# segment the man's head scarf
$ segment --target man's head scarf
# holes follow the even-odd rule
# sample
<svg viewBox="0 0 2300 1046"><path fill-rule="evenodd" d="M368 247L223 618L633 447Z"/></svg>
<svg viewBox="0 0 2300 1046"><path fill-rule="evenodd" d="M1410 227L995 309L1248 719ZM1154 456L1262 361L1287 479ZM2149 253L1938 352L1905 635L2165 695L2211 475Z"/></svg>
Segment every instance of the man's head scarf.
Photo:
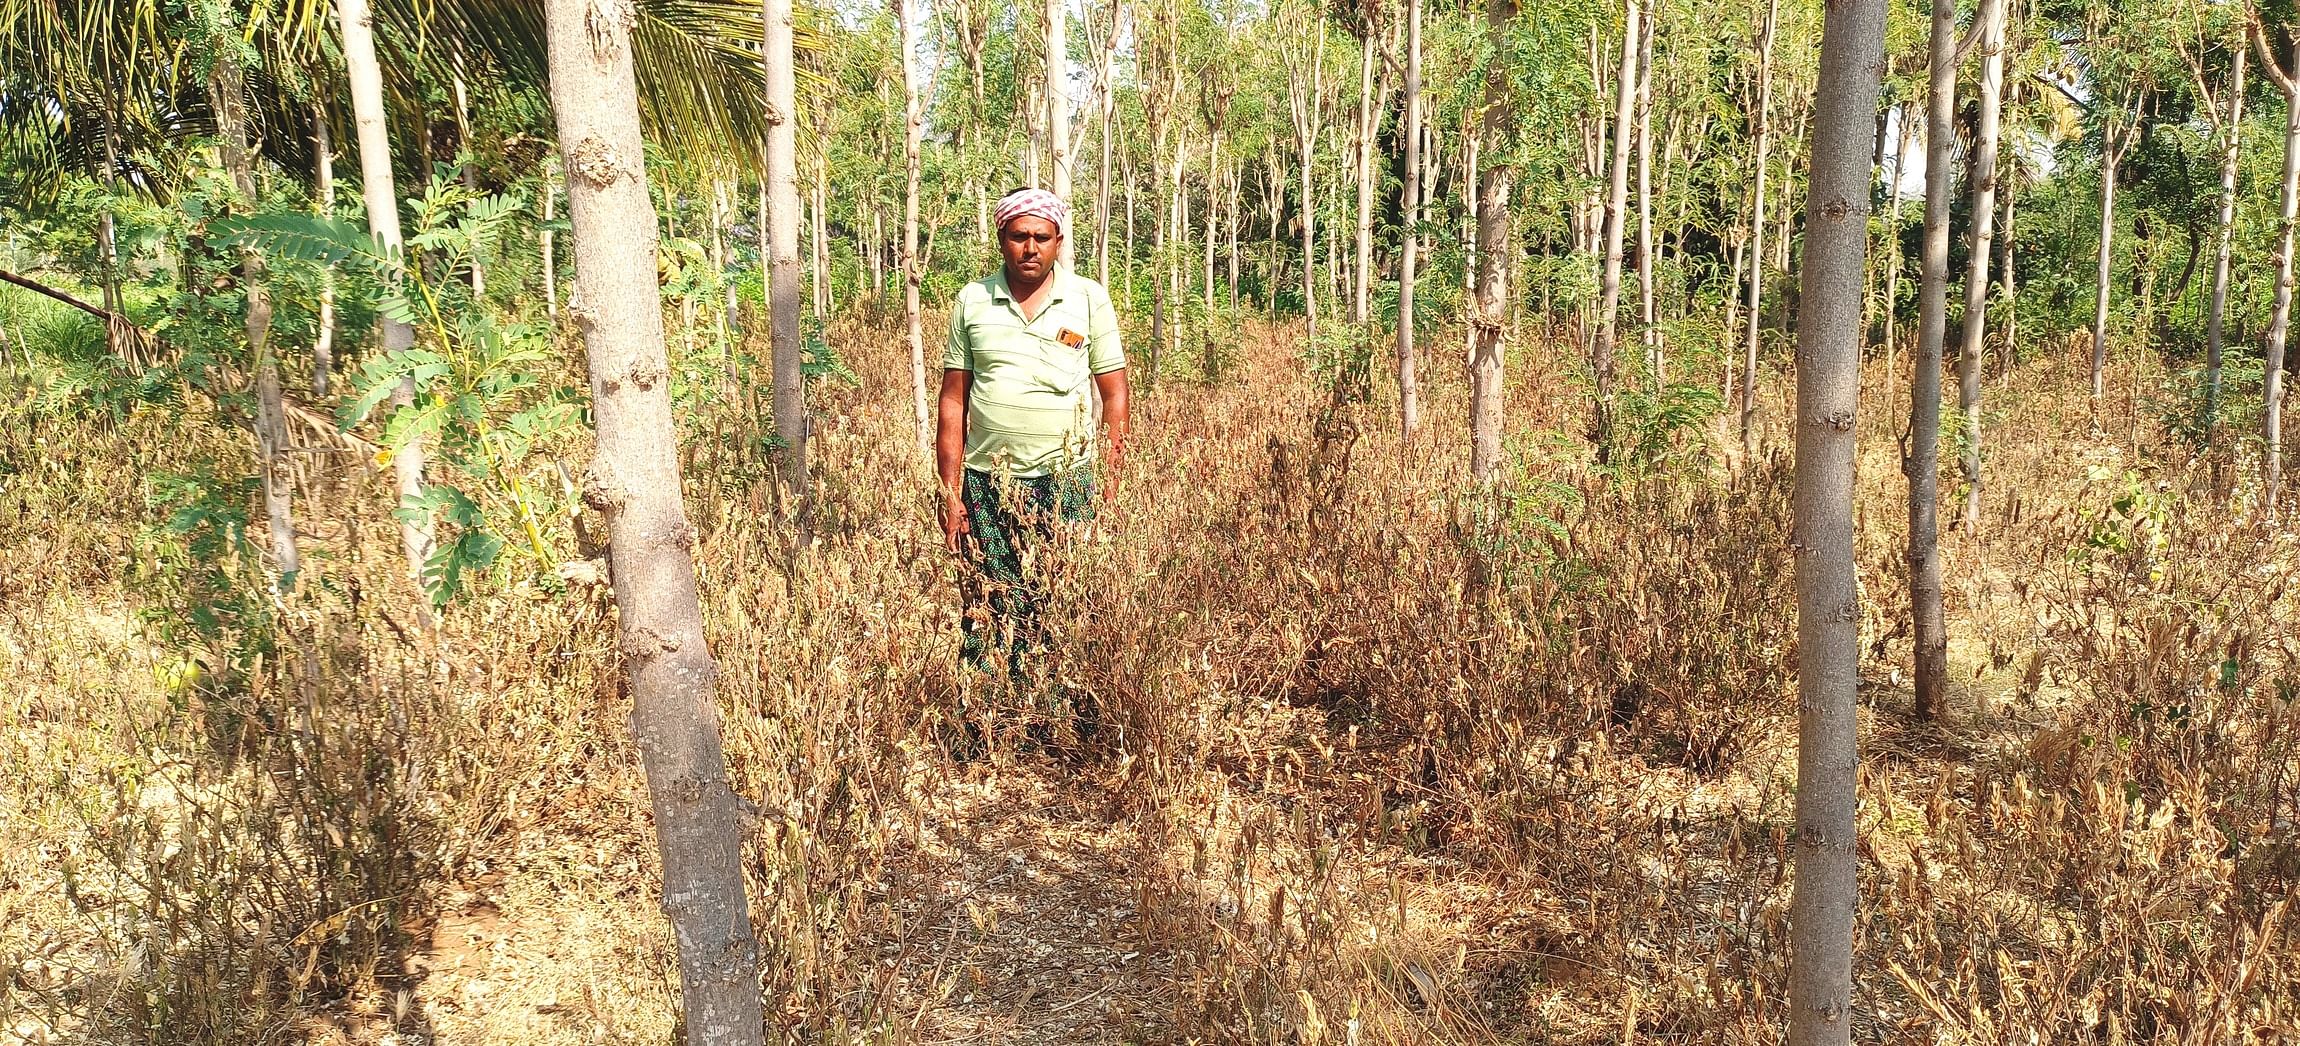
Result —
<svg viewBox="0 0 2300 1046"><path fill-rule="evenodd" d="M1031 216L1042 218L1055 224L1058 230L1066 231L1070 207L1053 193L1041 189L1026 188L1017 190L1000 200L994 211L995 225L1002 231L1013 220L1020 217Z"/></svg>

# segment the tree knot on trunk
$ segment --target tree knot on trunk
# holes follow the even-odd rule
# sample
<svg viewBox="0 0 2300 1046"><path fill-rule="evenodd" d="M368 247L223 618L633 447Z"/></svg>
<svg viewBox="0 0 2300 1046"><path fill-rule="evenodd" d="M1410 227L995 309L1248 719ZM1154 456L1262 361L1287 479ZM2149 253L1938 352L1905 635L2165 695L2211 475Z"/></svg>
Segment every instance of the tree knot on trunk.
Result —
<svg viewBox="0 0 2300 1046"><path fill-rule="evenodd" d="M648 626L638 626L625 630L620 645L621 652L627 657L638 660L647 660L680 650L682 640L676 635Z"/></svg>
<svg viewBox="0 0 2300 1046"><path fill-rule="evenodd" d="M595 188L607 188L626 175L635 177L637 173L632 164L624 159L613 146L595 134L590 134L577 141L567 156L567 165L571 176Z"/></svg>
<svg viewBox="0 0 2300 1046"><path fill-rule="evenodd" d="M1832 429L1838 432L1849 432L1853 429L1855 420L1854 412L1850 410L1839 410L1826 415L1822 420Z"/></svg>
<svg viewBox="0 0 2300 1046"><path fill-rule="evenodd" d="M763 116L769 126L780 126L788 121L789 115L780 107L770 101L763 106Z"/></svg>
<svg viewBox="0 0 2300 1046"><path fill-rule="evenodd" d="M1856 209L1853 203L1842 195L1827 201L1822 210L1823 216L1832 221L1839 221L1854 213Z"/></svg>
<svg viewBox="0 0 2300 1046"><path fill-rule="evenodd" d="M602 375L600 382L602 390L607 393L619 392L627 382L641 392L651 391L664 382L668 376L667 362L662 356L650 354L635 360L620 374Z"/></svg>
<svg viewBox="0 0 2300 1046"><path fill-rule="evenodd" d="M601 463L595 462L585 469L582 490L583 501L589 507L603 514L611 515L627 502L627 493L621 485Z"/></svg>

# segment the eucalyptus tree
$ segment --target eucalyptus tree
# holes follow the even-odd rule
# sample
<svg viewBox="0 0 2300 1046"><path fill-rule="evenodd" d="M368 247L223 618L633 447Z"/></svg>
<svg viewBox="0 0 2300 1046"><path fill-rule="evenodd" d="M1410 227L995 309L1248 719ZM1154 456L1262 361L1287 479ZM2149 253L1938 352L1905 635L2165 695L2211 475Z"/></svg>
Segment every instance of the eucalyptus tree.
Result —
<svg viewBox="0 0 2300 1046"><path fill-rule="evenodd" d="M1317 327L1316 197L1313 182L1316 144L1322 130L1325 60L1328 35L1321 8L1307 0L1280 3L1275 10L1281 55L1287 70L1287 98L1298 154L1299 212L1305 344L1315 344Z"/></svg>
<svg viewBox="0 0 2300 1046"><path fill-rule="evenodd" d="M1790 914L1789 1031L1790 1046L1841 1046L1851 1041L1853 941L1858 891L1858 778L1857 713L1860 623L1853 512L1863 286L1873 179L1870 157L1882 62L1887 0L1839 0L1827 7L1815 97L1799 301L1795 427L1796 481L1793 499L1798 617L1799 746L1794 818L1797 848Z"/></svg>
<svg viewBox="0 0 2300 1046"><path fill-rule="evenodd" d="M768 129L764 165L763 192L767 258L775 425L781 444L780 474L792 496L803 503L810 486L807 459L808 430L800 323L798 240L800 203L797 176L796 72L794 49L792 0L764 0L762 22Z"/></svg>
<svg viewBox="0 0 2300 1046"><path fill-rule="evenodd" d="M607 518L611 583L618 609L621 654L633 701L631 724L651 797L663 882L662 902L677 944L686 1040L699 1046L746 1046L763 1041L757 943L750 924L736 798L728 782L714 699L715 668L705 632L690 524L684 506L656 267L657 215L651 202L633 63L630 0L547 0L550 88L565 171L582 313L577 321L587 346L597 453L586 474L584 499Z"/></svg>
<svg viewBox="0 0 2300 1046"><path fill-rule="evenodd" d="M2210 41L2198 39L2196 51L2187 50L2190 41L2179 37L2197 95L2201 99L2220 146L2221 158L2216 229L2217 242L2207 324L2207 355L2203 425L2208 432L2217 433L2219 425L2227 302L2234 239L2246 69L2249 51L2240 32L2230 43L2230 71L2225 89L2218 94L2225 99L2225 113L2207 78L2202 54Z"/></svg>
<svg viewBox="0 0 2300 1046"><path fill-rule="evenodd" d="M1941 385L1946 326L1951 170L1952 124L1960 56L1956 36L1956 0L1932 0L1927 101L1925 198L1917 344L1913 359L1908 449L1902 467L1909 486L1908 564L1914 638L1914 711L1921 720L1937 718L1945 691L1947 666L1942 563L1939 550L1938 495L1942 394Z"/></svg>
<svg viewBox="0 0 2300 1046"><path fill-rule="evenodd" d="M1403 231L1399 259L1399 296L1396 341L1396 364L1400 401L1400 439L1411 441L1420 422L1415 353L1415 296L1423 198L1422 28L1423 0L1406 0L1406 62L1402 137L1405 143L1405 178L1400 197Z"/></svg>
<svg viewBox="0 0 2300 1046"><path fill-rule="evenodd" d="M1478 171L1476 234L1477 271L1474 310L1471 317L1470 400L1471 472L1477 483L1492 483L1500 461L1503 420L1503 336L1509 308L1508 262L1514 252L1511 222L1510 195L1515 175L1517 134L1514 83L1508 58L1510 36L1519 13L1518 0L1488 0L1486 15L1491 47L1480 110L1480 138L1488 156Z"/></svg>
<svg viewBox="0 0 2300 1046"><path fill-rule="evenodd" d="M2274 305L2264 347L2263 456L2262 506L2265 513L2275 513L2281 478L2283 372L2291 317L2295 275L2294 253L2296 220L2300 220L2300 76L2280 61L2271 47L2257 10L2249 11L2251 37L2262 68L2282 93L2285 104L2285 137L2281 183L2281 203Z"/></svg>
<svg viewBox="0 0 2300 1046"><path fill-rule="evenodd" d="M1642 0L1625 0L1619 73L1616 85L1609 186L1603 225L1604 256L1599 329L1592 364L1596 397L1593 432L1599 460L1607 460L1610 454L1614 372L1628 199L1629 169L1633 152L1635 105L1639 84Z"/></svg>
<svg viewBox="0 0 2300 1046"><path fill-rule="evenodd" d="M907 338L911 356L916 436L921 454L932 455L932 439L923 337L920 291L923 272L919 257L919 206L923 120L922 85L917 66L922 14L918 9L919 0L894 0L900 32L899 58L905 98L904 145L905 179L902 260Z"/></svg>
<svg viewBox="0 0 2300 1046"><path fill-rule="evenodd" d="M1771 118L1775 44L1778 36L1779 0L1769 0L1758 44L1757 99L1753 113L1754 163L1749 230L1749 260L1746 310L1748 315L1739 405L1740 450L1744 458L1754 457L1755 435L1757 366L1761 341L1761 295L1763 283L1768 157L1773 131Z"/></svg>
<svg viewBox="0 0 2300 1046"><path fill-rule="evenodd" d="M2114 255L2116 189L2120 165L2146 126L2148 101L2155 88L2153 62L2146 4L2115 9L2096 3L2085 10L2083 22L2091 114L2099 140L2099 230L2091 343L2091 393L2096 424L2104 394L2111 284Z"/></svg>
<svg viewBox="0 0 2300 1046"><path fill-rule="evenodd" d="M1965 481L1964 526L1969 534L1979 530L1982 483L1982 388L1988 303L1990 250L1994 219L2000 110L2005 59L2006 0L1982 0L1975 14L1974 37L1982 56L1974 142L1969 154L1968 190L1972 201L1967 273L1965 278L1963 332L1958 363L1959 398L1965 425L1963 468Z"/></svg>

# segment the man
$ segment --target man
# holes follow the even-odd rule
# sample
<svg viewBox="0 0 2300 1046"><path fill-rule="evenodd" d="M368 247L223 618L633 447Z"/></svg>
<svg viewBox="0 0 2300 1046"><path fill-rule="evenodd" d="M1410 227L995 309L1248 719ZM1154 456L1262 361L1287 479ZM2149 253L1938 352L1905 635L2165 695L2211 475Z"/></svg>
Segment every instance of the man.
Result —
<svg viewBox="0 0 2300 1046"><path fill-rule="evenodd" d="M1024 651L1039 641L1037 580L1025 574L1026 549L1052 539L1056 523L1074 523L1092 517L1097 453L1089 387L1100 392L1106 449L1104 494L1113 494L1129 428L1128 388L1117 320L1107 292L1099 283L1058 266L1069 206L1047 191L1020 188L1006 196L994 210L1003 268L962 288L953 307L939 400L936 457L942 492L940 519L947 547L966 556L980 574L964 619L964 657L976 667L991 670L993 649L1003 653L1008 680L1021 681Z"/></svg>

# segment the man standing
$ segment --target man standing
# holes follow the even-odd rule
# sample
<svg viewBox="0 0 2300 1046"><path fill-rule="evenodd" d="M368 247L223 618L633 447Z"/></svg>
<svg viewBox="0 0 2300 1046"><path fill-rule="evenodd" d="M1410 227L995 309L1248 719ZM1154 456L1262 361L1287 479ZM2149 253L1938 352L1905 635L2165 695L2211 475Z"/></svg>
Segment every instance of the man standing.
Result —
<svg viewBox="0 0 2300 1046"><path fill-rule="evenodd" d="M979 570L979 587L970 584L963 650L967 662L989 671L994 650L1003 653L1008 679L1020 681L1025 651L1039 640L1037 580L1026 572L1026 550L1052 539L1057 524L1083 521L1093 515L1097 445L1090 388L1099 391L1107 442L1104 494L1113 493L1129 429L1128 389L1117 321L1108 293L1099 283L1058 266L1069 207L1050 192L1020 188L1002 199L995 210L1002 270L965 286L954 303L939 399L936 456L942 491L940 518L947 547L964 555Z"/></svg>

